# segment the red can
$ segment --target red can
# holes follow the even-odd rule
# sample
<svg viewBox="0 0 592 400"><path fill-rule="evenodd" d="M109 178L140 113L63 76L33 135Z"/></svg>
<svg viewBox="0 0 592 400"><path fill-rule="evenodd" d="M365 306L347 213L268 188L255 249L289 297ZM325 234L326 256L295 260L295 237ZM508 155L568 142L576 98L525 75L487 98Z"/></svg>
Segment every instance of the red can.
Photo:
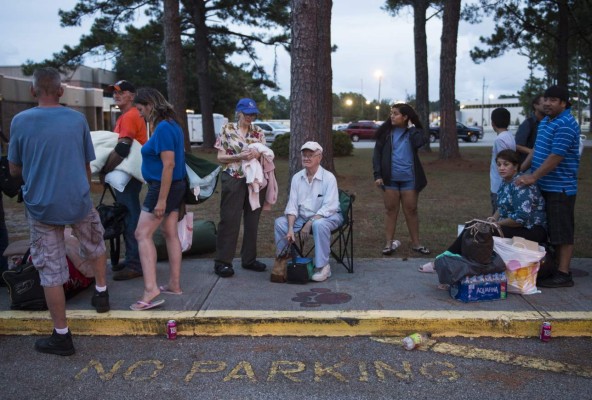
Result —
<svg viewBox="0 0 592 400"><path fill-rule="evenodd" d="M166 329L167 337L170 340L175 340L177 336L177 324L175 320L169 320L166 325Z"/></svg>
<svg viewBox="0 0 592 400"><path fill-rule="evenodd" d="M546 342L550 341L551 335L551 331L552 327L550 322L543 322L540 333L540 340L544 342Z"/></svg>

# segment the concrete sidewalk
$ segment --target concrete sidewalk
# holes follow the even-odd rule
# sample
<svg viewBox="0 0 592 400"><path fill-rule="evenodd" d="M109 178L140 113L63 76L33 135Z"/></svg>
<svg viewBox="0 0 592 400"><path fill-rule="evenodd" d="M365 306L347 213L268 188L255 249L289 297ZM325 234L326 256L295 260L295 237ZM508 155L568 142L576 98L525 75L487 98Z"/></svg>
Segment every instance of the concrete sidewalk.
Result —
<svg viewBox="0 0 592 400"><path fill-rule="evenodd" d="M112 311L98 315L90 305L94 285L68 301L67 306L70 329L77 335L164 335L166 320L177 320L179 335L326 336L400 336L417 331L431 332L435 336L498 336L519 337L538 336L542 320L552 322L552 336L592 336L592 259L575 259L572 263L575 284L573 288L541 289L542 293L526 296L509 294L506 300L475 303L463 303L451 298L447 291L437 290L437 275L420 273L416 270L426 259L383 258L379 259L355 259L355 273L349 274L342 266L332 263L332 277L326 282L302 285L270 283L269 276L273 259L261 259L269 265L268 271L260 273L241 269L239 259L234 262L236 274L233 278L219 279L213 272L213 261L209 259L184 259L182 271L183 295L159 295L166 302L160 307L146 311L130 311L129 306L141 297L144 283L141 278L120 282L112 281L110 269L107 276ZM7 292L4 288L0 293L0 334L46 334L53 328L48 312L10 311ZM168 273L167 263L158 263L159 284L165 284Z"/></svg>

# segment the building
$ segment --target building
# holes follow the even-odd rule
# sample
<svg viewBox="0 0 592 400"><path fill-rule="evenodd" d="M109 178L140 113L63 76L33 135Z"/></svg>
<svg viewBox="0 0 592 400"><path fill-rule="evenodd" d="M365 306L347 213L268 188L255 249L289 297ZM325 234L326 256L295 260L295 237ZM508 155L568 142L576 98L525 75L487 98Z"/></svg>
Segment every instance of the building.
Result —
<svg viewBox="0 0 592 400"><path fill-rule="evenodd" d="M461 102L460 109L460 117L459 121L466 125L491 126L491 113L495 108L504 107L509 111L511 116L510 121L510 125L518 125L527 117L523 113L523 108L516 96L511 98L497 99L489 99L484 103L479 100Z"/></svg>
<svg viewBox="0 0 592 400"><path fill-rule="evenodd" d="M80 66L68 74L61 74L65 90L63 96L60 100L62 104L83 113L87 119L91 130L110 130L114 123L114 116L112 116L113 101L111 97L104 97L105 89L117 79L114 72L101 69ZM19 112L37 106L37 101L30 93L30 87L31 77L25 76L20 66L5 66L0 68L0 128L8 138L12 119Z"/></svg>

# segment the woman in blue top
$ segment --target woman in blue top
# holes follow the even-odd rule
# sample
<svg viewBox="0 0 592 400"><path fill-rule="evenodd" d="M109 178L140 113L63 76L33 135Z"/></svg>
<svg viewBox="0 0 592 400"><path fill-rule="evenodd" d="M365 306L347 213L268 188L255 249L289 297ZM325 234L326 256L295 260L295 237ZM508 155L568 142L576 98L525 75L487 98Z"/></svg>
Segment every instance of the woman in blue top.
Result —
<svg viewBox="0 0 592 400"><path fill-rule="evenodd" d="M537 185L533 184L528 186L516 186L516 180L523 174L518 172L520 165L520 156L515 150L506 149L499 152L496 157L497 169L502 179L502 183L497 193L497 210L493 216L487 218L488 221L497 223L505 238L520 237L545 245L547 239L545 201ZM447 250L456 254L461 254L462 246L462 232ZM418 267L420 272L434 273L434 264L431 262Z"/></svg>
<svg viewBox="0 0 592 400"><path fill-rule="evenodd" d="M142 88L137 91L134 102L140 113L150 125L151 136L141 149L142 157L142 176L148 184L148 191L145 198L135 234L138 244L144 279L144 292L142 298L131 306L131 310L145 310L161 305L165 300L154 300L161 292L177 294L181 294L180 277L182 254L177 231L177 223L181 204L185 194L185 178L184 135L173 109L160 92L151 88ZM158 286L156 280L156 250L152 237L159 225L165 239L170 267L170 276L167 286Z"/></svg>
<svg viewBox="0 0 592 400"><path fill-rule="evenodd" d="M546 243L547 239L545 202L537 185L521 186L516 185L515 181L523 173L519 173L520 161L519 154L512 150L507 149L499 152L496 157L497 170L502 178L502 183L497 193L497 212L487 219L498 224L506 238L517 236L539 243Z"/></svg>
<svg viewBox="0 0 592 400"><path fill-rule="evenodd" d="M431 252L419 242L419 223L417 206L419 192L427 185L427 180L418 156L417 151L428 141L423 132L423 127L414 109L406 103L393 104L390 118L377 129L373 160L373 165L375 184L383 190L383 198L386 211L385 229L386 243L382 251L383 255L389 255L400 246L400 242L394 239L399 208L402 207L411 240L411 250L426 255Z"/></svg>

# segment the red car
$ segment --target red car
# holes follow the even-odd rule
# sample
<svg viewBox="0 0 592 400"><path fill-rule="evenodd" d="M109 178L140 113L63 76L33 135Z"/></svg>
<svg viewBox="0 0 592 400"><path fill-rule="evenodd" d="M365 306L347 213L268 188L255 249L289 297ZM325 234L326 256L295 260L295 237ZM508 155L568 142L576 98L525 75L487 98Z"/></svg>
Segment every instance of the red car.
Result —
<svg viewBox="0 0 592 400"><path fill-rule="evenodd" d="M357 121L359 122L350 123L345 130L348 134L353 142L357 142L361 139L373 139L376 131L380 125L372 121Z"/></svg>

